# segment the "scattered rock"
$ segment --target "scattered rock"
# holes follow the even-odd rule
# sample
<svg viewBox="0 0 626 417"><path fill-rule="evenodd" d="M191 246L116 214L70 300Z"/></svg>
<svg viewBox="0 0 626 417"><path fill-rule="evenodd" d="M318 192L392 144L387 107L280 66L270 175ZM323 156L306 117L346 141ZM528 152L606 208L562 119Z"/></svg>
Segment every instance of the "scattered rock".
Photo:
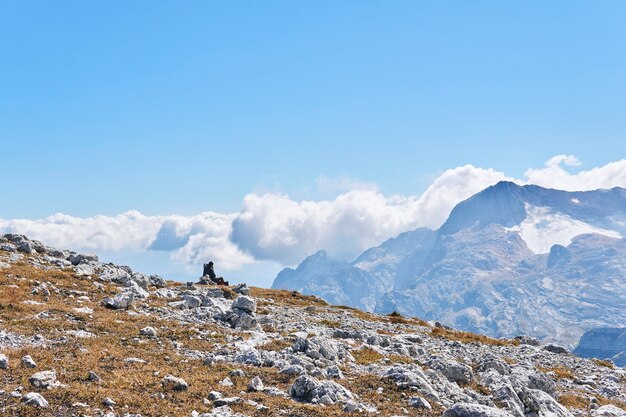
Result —
<svg viewBox="0 0 626 417"><path fill-rule="evenodd" d="M34 374L29 378L29 383L36 388L43 389L53 387L56 383L56 373L55 369L50 371L41 371Z"/></svg>
<svg viewBox="0 0 626 417"><path fill-rule="evenodd" d="M29 354L21 358L22 365L28 368L35 368L37 367L36 363Z"/></svg>
<svg viewBox="0 0 626 417"><path fill-rule="evenodd" d="M511 414L503 410L496 408L478 404L458 403L445 411L442 417L513 417Z"/></svg>
<svg viewBox="0 0 626 417"><path fill-rule="evenodd" d="M294 399L301 402L316 403L327 405L333 404L338 401L346 401L355 399L354 394L341 385L333 381L328 380L320 381L312 377L305 375L300 375L290 388L289 395Z"/></svg>
<svg viewBox="0 0 626 417"><path fill-rule="evenodd" d="M237 293L242 295L249 296L251 292L250 287L245 283L239 283L241 284L237 284L233 289L233 291Z"/></svg>
<svg viewBox="0 0 626 417"><path fill-rule="evenodd" d="M175 377L171 375L167 375L167 376L163 378L162 383L163 387L167 390L180 391L185 391L188 389L188 385L186 381L181 378Z"/></svg>
<svg viewBox="0 0 626 417"><path fill-rule="evenodd" d="M257 376L252 379L248 385L248 391L258 392L264 390L264 385L261 379Z"/></svg>
<svg viewBox="0 0 626 417"><path fill-rule="evenodd" d="M30 406L34 406L40 408L45 408L49 407L49 403L40 393L30 392L25 395L22 398L23 403Z"/></svg>
<svg viewBox="0 0 626 417"><path fill-rule="evenodd" d="M146 336L153 337L157 336L157 331L155 328L149 326L142 328L140 331L140 335Z"/></svg>
<svg viewBox="0 0 626 417"><path fill-rule="evenodd" d="M610 405L605 405L598 408L593 412L593 417L626 417L626 411L613 405L609 404Z"/></svg>
<svg viewBox="0 0 626 417"><path fill-rule="evenodd" d="M108 308L115 309L128 309L132 304L134 300L134 294L129 291L125 291L118 294L111 298L109 297L105 298L103 301L104 306Z"/></svg>
<svg viewBox="0 0 626 417"><path fill-rule="evenodd" d="M87 378L88 381L93 382L97 382L101 381L101 380L100 376L96 373L92 371L89 371Z"/></svg>
<svg viewBox="0 0 626 417"><path fill-rule="evenodd" d="M247 313L256 313L256 301L248 296L243 295L238 297L234 300L232 305L232 309L236 309L241 310Z"/></svg>
<svg viewBox="0 0 626 417"><path fill-rule="evenodd" d="M550 352L558 354L562 354L569 353L569 351L565 348L559 345L555 344L547 344L543 346L543 349L549 352Z"/></svg>
<svg viewBox="0 0 626 417"><path fill-rule="evenodd" d="M103 399L103 404L108 407L112 407L116 405L116 402L110 398L108 397L107 397Z"/></svg>
<svg viewBox="0 0 626 417"><path fill-rule="evenodd" d="M431 404L425 399L421 397L411 397L409 400L409 405L414 408L431 410L432 408Z"/></svg>

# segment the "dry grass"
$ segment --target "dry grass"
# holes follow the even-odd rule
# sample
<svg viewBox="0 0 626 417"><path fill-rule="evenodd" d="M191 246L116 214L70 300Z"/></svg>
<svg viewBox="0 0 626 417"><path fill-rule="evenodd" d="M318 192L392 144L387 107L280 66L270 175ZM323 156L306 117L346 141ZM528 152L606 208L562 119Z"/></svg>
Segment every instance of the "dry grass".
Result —
<svg viewBox="0 0 626 417"><path fill-rule="evenodd" d="M601 395L594 394L593 397L583 392L572 391L572 392L565 393L558 396L557 401L568 408L572 408L580 410L589 410L591 404L592 398L596 399L598 406L609 405L613 405L619 408L626 409L626 403L624 402L609 399Z"/></svg>
<svg viewBox="0 0 626 417"><path fill-rule="evenodd" d="M323 319L318 322L318 323L323 326L330 328L339 328L341 327L341 323L338 321L331 320L327 319Z"/></svg>
<svg viewBox="0 0 626 417"><path fill-rule="evenodd" d="M288 347L292 346L293 341L286 339L274 339L264 344L256 347L261 350L272 351L280 351Z"/></svg>
<svg viewBox="0 0 626 417"><path fill-rule="evenodd" d="M100 302L104 297L118 292L114 286L106 284L103 289L97 289L92 279L76 277L71 271L43 270L33 267L25 261L0 270L0 321L2 329L27 336L42 335L51 341L66 337L67 342L50 344L46 347L27 347L3 351L9 358L11 365L9 369L0 371L0 387L10 391L21 385L31 391L28 379L35 371L55 369L59 381L66 386L42 392L52 406L44 411L24 406L17 400L6 400L0 406L4 409L3 416L60 416L94 413L88 410L69 409L69 405L78 402L88 404L91 409L103 409L102 400L108 396L118 403L114 408L120 415L126 412L140 413L144 416L186 416L193 410L208 412L212 407L203 402L210 390L218 390L226 396L241 396L267 405L271 411L264 416L292 415L306 417L339 416L343 414L339 406L321 408L259 393L240 394L252 377L259 375L266 385L288 390L294 377L281 375L273 368L240 367L249 375L245 378L233 378L234 387L224 387L217 384L233 370L234 365L222 364L204 365L200 359L191 359L181 355L173 346L174 342L182 344L185 349L210 352L224 343L227 334L245 335L210 323L203 325L187 325L174 321L160 320L154 315L132 315L128 312L105 309ZM153 395L163 391L160 380L168 373L183 378L189 383L189 390L184 392L165 392L165 399L159 399ZM265 290L268 296L289 298L291 304L308 305L326 305L315 298ZM30 295L36 281L47 282L52 293L47 299L42 295ZM255 417L261 414L253 407L243 403L232 407L236 411ZM66 330L84 330L97 334L96 338L79 339L67 334ZM159 331L158 338L139 337L139 329L151 325ZM39 366L35 370L22 367L19 358L30 354ZM264 347L277 349L291 344L286 340L274 340ZM88 307L94 310L90 317L73 312L73 307ZM87 381L88 371L95 371L103 380L97 383ZM146 364L128 363L123 359L135 357L147 360ZM168 301L150 298L150 307L163 306ZM25 299L45 303L41 305L22 304ZM36 319L35 315L45 311L50 317ZM77 299L84 291L91 300ZM52 290L51 286L55 286L59 293Z"/></svg>
<svg viewBox="0 0 626 417"><path fill-rule="evenodd" d="M444 329L446 328L434 327L431 331L432 336L443 338L464 343L479 343L489 345L502 346L513 345L517 345L520 343L513 340L507 340L495 339L487 336L475 334L474 333L459 331Z"/></svg>
<svg viewBox="0 0 626 417"><path fill-rule="evenodd" d="M614 369L615 367L615 366L612 362L605 360L598 359L596 358L592 358L592 361L596 364L600 366L606 367L610 369Z"/></svg>
<svg viewBox="0 0 626 417"><path fill-rule="evenodd" d="M559 379L563 378L568 379L575 379L576 377L572 369L561 366L556 367L552 367L548 368L542 367L538 367L538 370L545 373L554 373L555 377Z"/></svg>
<svg viewBox="0 0 626 417"><path fill-rule="evenodd" d="M271 299L282 305L301 307L316 306L328 306L328 304L322 299L312 295L303 295L296 291L280 290L259 288L257 287L251 287L251 295L256 298ZM262 300L258 302L258 306L265 306L272 303Z"/></svg>
<svg viewBox="0 0 626 417"><path fill-rule="evenodd" d="M564 394L558 396L558 402L568 408L572 408L581 410L585 410L589 408L590 403L590 399L588 397L576 394Z"/></svg>
<svg viewBox="0 0 626 417"><path fill-rule="evenodd" d="M399 415L407 415L408 403L408 399L411 394L399 389L396 384L392 380L371 374L351 374L346 372L347 379L340 381L344 386L359 396L361 400L375 406L382 411L382 415L388 416ZM413 416L440 416L444 410L436 404L433 404L433 411L412 409L408 415ZM382 388L382 394L377 393L378 388Z"/></svg>
<svg viewBox="0 0 626 417"><path fill-rule="evenodd" d="M470 384L466 385L466 387L471 389L476 392L482 395L488 396L492 395L492 394L491 390L487 387L479 383L478 383L475 379L470 382Z"/></svg>
<svg viewBox="0 0 626 417"><path fill-rule="evenodd" d="M352 356L354 357L357 364L364 365L368 365L378 361L384 357L384 355L369 347L366 347L361 349L351 351Z"/></svg>

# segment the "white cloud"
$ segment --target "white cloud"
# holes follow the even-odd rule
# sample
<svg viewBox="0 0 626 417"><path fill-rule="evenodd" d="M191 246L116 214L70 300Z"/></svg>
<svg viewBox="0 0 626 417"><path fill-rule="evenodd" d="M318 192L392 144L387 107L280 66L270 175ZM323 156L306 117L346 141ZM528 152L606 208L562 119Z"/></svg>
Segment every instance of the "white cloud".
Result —
<svg viewBox="0 0 626 417"><path fill-rule="evenodd" d="M250 256L243 253L229 239L232 221L237 214L221 214L207 211L194 216L146 216L134 210L115 216L98 216L82 218L61 214L56 214L40 220L17 219L7 220L0 219L0 232L5 233L18 233L23 234L57 248L68 248L79 251L106 252L165 250L169 252L172 260L182 265L189 270L197 270L197 266L209 259L214 259L223 269L234 270L254 261Z"/></svg>
<svg viewBox="0 0 626 417"><path fill-rule="evenodd" d="M544 167L536 169L528 169L525 174L527 183L539 185L545 187L573 191L581 191L592 190L601 188L626 187L626 159L622 159L602 166L574 173L569 172L565 167L575 167L581 164L577 157L570 155L559 155L550 159L546 162Z"/></svg>
<svg viewBox="0 0 626 417"><path fill-rule="evenodd" d="M257 259L269 259L292 265L321 247L337 258L350 259L366 249L402 232L419 227L437 228L444 222L454 205L490 185L507 178L504 174L490 169L475 168L471 164L446 171L438 177L422 196L386 196L375 189L363 189L346 192L330 201L295 201L283 194L270 193L261 195L250 194L245 197L242 211L234 221L232 239L237 245L251 254Z"/></svg>
<svg viewBox="0 0 626 417"><path fill-rule="evenodd" d="M37 220L16 219L0 220L0 233L22 233L55 247L94 252L123 253L160 251L172 261L189 272L197 272L199 265L212 258L221 269L234 271L267 260L290 266L318 249L325 249L338 258L350 259L364 250L402 232L420 227L438 228L457 203L501 180L514 180L499 171L466 165L445 171L439 175L421 196L385 195L373 184L346 177L334 179L319 176L314 185L318 194L333 194L332 198L297 201L282 193L252 193L245 196L240 213L225 214L206 212L193 216L147 216L133 210L116 216L96 216L83 218L60 214ZM543 168L527 170L525 180L515 180L519 183L533 183L546 187L574 190L583 190L619 186L626 187L626 159L574 173L567 171L581 164L574 156L560 155L548 160Z"/></svg>

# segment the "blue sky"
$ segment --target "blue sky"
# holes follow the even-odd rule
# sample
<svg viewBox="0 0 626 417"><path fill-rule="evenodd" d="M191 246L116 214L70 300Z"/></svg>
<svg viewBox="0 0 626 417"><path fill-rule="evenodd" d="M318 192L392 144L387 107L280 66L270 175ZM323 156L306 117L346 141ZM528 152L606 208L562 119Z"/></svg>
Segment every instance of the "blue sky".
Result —
<svg viewBox="0 0 626 417"><path fill-rule="evenodd" d="M4 178L0 219L38 219L60 212L74 216L116 215L133 209L147 215L193 215L205 211L235 213L241 210L243 197L251 193L282 192L295 200L329 198L316 184L322 178L375 183L383 195L419 195L445 170L471 163L522 179L527 168L540 167L551 157L562 154L579 156L584 170L624 158L626 123L626 3L619 1L479 2L437 1L194 2L128 1L83 2L3 1L0 5L0 140Z"/></svg>

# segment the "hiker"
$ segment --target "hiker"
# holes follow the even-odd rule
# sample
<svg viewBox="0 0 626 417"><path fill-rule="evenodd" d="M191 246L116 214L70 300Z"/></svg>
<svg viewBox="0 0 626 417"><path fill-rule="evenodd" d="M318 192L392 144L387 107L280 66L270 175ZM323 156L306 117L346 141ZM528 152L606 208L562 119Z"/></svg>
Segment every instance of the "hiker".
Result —
<svg viewBox="0 0 626 417"><path fill-rule="evenodd" d="M204 264L203 267L203 276L208 276L210 280L218 285L224 285L228 286L229 285L228 281L224 281L223 277L217 277L214 271L213 266L214 265L212 261L211 260L208 264Z"/></svg>

